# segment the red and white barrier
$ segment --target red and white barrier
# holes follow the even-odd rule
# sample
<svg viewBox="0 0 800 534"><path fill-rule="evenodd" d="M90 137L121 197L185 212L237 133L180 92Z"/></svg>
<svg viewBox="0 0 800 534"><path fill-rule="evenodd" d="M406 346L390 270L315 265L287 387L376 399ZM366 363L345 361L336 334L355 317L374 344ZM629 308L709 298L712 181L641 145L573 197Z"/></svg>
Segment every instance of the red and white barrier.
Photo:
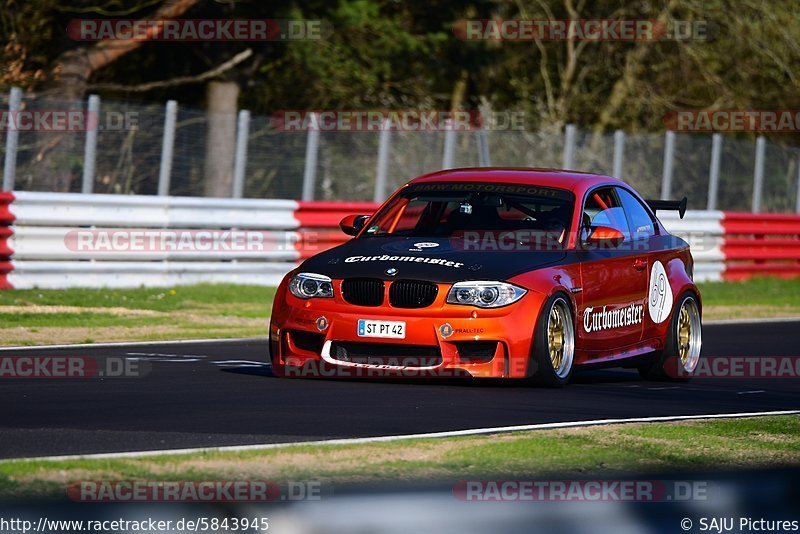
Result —
<svg viewBox="0 0 800 534"><path fill-rule="evenodd" d="M294 217L299 203L289 200L256 200L56 193L16 192L0 195L0 285L0 287L31 288L168 286L205 282L276 285L301 257L297 249L299 221Z"/></svg>
<svg viewBox="0 0 800 534"><path fill-rule="evenodd" d="M303 259L349 240L338 228L339 221L348 214L371 214L379 205L365 202L298 202L290 200L256 200L22 192L0 193L0 288L36 288L169 286L202 282L274 285ZM682 220L673 212L658 213L667 230L686 239L692 247L696 281L737 280L759 275L800 276L800 216L739 214L716 211L688 211ZM124 248L116 240L128 245L135 239L156 239L157 246ZM240 236L245 246L232 246ZM186 238L190 246L177 246Z"/></svg>
<svg viewBox="0 0 800 534"><path fill-rule="evenodd" d="M800 216L769 214L725 213L723 224L725 231L725 240L723 248L726 266L725 278L731 280L739 280L758 275L765 276L795 277L800 276Z"/></svg>
<svg viewBox="0 0 800 534"><path fill-rule="evenodd" d="M9 244L9 240L13 235L13 230L11 226L14 221L14 217L10 210L10 206L14 200L14 194L10 192L0 192L0 289L7 289L12 287L8 281L7 276L13 270L13 266L10 260L13 254L13 250Z"/></svg>
<svg viewBox="0 0 800 534"><path fill-rule="evenodd" d="M295 215L300 227L300 240L297 244L301 259L305 259L321 251L343 243L351 238L340 230L339 223L345 216L353 214L372 214L380 205L376 203L364 202L300 202Z"/></svg>

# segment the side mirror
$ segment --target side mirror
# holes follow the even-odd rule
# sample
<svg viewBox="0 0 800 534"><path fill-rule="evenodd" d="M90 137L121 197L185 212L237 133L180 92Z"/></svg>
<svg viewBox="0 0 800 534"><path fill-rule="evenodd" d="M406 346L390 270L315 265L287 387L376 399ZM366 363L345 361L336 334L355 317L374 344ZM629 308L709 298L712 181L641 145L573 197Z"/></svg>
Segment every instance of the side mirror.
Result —
<svg viewBox="0 0 800 534"><path fill-rule="evenodd" d="M615 228L604 226L595 226L588 229L589 234L585 241L588 246L592 248L616 248L621 244L622 244L625 238L624 234Z"/></svg>
<svg viewBox="0 0 800 534"><path fill-rule="evenodd" d="M341 230L346 234L352 236L356 236L364 226L366 222L370 217L369 215L348 215L341 220L339 224Z"/></svg>

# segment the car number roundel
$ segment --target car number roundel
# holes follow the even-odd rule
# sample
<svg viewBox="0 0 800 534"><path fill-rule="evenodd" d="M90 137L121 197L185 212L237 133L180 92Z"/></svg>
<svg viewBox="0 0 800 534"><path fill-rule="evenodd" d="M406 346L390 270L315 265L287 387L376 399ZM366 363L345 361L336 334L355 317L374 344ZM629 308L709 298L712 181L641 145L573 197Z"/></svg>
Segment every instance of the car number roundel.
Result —
<svg viewBox="0 0 800 534"><path fill-rule="evenodd" d="M666 320L672 312L673 300L672 290L664 266L659 260L653 264L650 275L648 298L648 309L650 316L654 323L659 324Z"/></svg>

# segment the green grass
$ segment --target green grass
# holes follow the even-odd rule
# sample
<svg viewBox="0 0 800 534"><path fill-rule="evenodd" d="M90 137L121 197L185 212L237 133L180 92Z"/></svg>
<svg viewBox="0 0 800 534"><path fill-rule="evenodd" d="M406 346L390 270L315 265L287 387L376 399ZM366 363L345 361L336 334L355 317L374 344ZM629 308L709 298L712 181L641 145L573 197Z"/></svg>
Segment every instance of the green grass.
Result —
<svg viewBox="0 0 800 534"><path fill-rule="evenodd" d="M0 291L0 306L67 306L90 307L121 307L165 312L180 311L208 310L217 314L244 317L266 317L276 289L269 287L226 284L200 284L191 286L180 286L173 288L104 289L26 290Z"/></svg>
<svg viewBox="0 0 800 534"><path fill-rule="evenodd" d="M0 497L64 497L67 485L80 480L237 480L271 479L278 482L316 480L329 486L354 484L447 482L473 478L533 478L549 476L600 476L700 470L707 471L800 465L800 416L776 416L770 417L661 424L632 424L440 439L419 439L375 444L315 446L299 445L260 451L199 453L141 458L54 461L18 460L0 462Z"/></svg>
<svg viewBox="0 0 800 534"><path fill-rule="evenodd" d="M155 340L265 336L275 288L226 284L203 284L170 288L32 290L0 291L0 345L23 345L84 342ZM800 280L786 280L762 278L744 282L700 283L705 319L714 319L800 316Z"/></svg>
<svg viewBox="0 0 800 534"><path fill-rule="evenodd" d="M772 305L784 305L800 308L800 278L788 280L762 277L740 282L709 282L699 284L705 303L715 305L749 305L753 304Z"/></svg>
<svg viewBox="0 0 800 534"><path fill-rule="evenodd" d="M258 286L220 285L202 284L172 288L33 290L0 291L0 343L8 345L113 341L156 340L263 336L267 334L267 322L276 288Z"/></svg>
<svg viewBox="0 0 800 534"><path fill-rule="evenodd" d="M740 282L713 282L699 284L704 306L704 319L750 318L796 316L800 316L800 278L789 280L763 277Z"/></svg>

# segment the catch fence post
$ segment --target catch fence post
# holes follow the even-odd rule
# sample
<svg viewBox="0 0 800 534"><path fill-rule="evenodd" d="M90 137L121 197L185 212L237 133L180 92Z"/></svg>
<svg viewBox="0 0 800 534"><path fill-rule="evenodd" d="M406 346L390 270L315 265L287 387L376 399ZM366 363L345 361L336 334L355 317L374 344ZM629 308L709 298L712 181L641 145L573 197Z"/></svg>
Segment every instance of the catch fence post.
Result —
<svg viewBox="0 0 800 534"><path fill-rule="evenodd" d="M307 136L307 140L303 181L302 198L303 201L314 201L318 152L320 132L319 123L319 114L312 112Z"/></svg>
<svg viewBox="0 0 800 534"><path fill-rule="evenodd" d="M247 147L249 135L250 112L247 110L240 110L238 117L236 144L235 152L233 182L232 198L242 198L244 193L244 187L247 158Z"/></svg>
<svg viewBox="0 0 800 534"><path fill-rule="evenodd" d="M168 196L170 191L170 183L173 158L177 112L177 101L173 100L169 100L166 106L161 157L158 187L158 196Z"/></svg>
<svg viewBox="0 0 800 534"><path fill-rule="evenodd" d="M17 116L21 106L22 92L20 88L16 87L12 87L10 91L8 109L9 112L6 125L0 125L6 128L6 142L4 166L3 179L3 191L9 191L13 190L15 185L18 141L18 129L16 126Z"/></svg>

